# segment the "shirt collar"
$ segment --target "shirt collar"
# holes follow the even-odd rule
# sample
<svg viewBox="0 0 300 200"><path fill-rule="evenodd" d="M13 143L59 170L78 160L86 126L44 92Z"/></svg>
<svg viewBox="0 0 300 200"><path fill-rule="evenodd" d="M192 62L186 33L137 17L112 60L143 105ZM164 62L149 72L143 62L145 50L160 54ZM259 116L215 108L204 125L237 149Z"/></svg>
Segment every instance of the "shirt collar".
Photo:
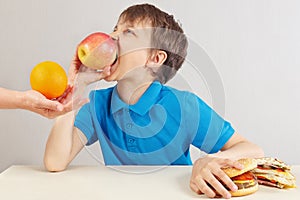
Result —
<svg viewBox="0 0 300 200"><path fill-rule="evenodd" d="M111 108L112 113L114 113L120 110L121 109L127 108L140 115L142 115L146 114L155 103L158 96L161 90L162 86L160 82L156 81L154 81L140 98L136 104L130 105L127 104L121 100L118 94L117 90L117 86L115 86L112 93Z"/></svg>

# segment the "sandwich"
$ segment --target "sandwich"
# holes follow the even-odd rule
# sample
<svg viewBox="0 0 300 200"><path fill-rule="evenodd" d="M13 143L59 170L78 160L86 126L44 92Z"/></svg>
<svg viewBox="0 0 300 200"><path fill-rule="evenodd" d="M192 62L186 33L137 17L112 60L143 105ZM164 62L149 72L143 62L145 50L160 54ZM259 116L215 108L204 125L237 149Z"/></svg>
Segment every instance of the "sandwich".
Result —
<svg viewBox="0 0 300 200"><path fill-rule="evenodd" d="M291 172L291 167L282 161L278 159L270 157L263 157L265 158L260 158L256 159L258 165L257 168L253 169L252 171L256 176L258 180L258 183L264 185L279 188L281 189L294 188L296 187L296 182L295 178Z"/></svg>
<svg viewBox="0 0 300 200"><path fill-rule="evenodd" d="M244 168L240 170L232 167L224 168L223 169L223 170L232 180L238 188L238 190L236 191L230 191L231 195L234 197L238 196L242 196L254 193L258 190L258 183L255 176L251 171L257 167L257 163L255 159L248 158L244 158L237 161L242 164Z"/></svg>

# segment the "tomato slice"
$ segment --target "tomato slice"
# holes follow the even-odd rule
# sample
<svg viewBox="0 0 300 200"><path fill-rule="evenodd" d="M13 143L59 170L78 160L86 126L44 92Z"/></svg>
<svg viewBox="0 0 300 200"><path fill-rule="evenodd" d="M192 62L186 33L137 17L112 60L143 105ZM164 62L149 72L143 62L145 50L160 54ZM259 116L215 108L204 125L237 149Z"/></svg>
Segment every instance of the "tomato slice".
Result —
<svg viewBox="0 0 300 200"><path fill-rule="evenodd" d="M255 179L255 178L252 172L247 172L245 173L232 178L232 180L251 180Z"/></svg>
<svg viewBox="0 0 300 200"><path fill-rule="evenodd" d="M284 172L284 170L280 168L276 168L272 167L274 168L269 167L259 166L257 166L258 169L267 170L275 170L279 172Z"/></svg>
<svg viewBox="0 0 300 200"><path fill-rule="evenodd" d="M285 171L279 168L275 170L279 172L283 172Z"/></svg>

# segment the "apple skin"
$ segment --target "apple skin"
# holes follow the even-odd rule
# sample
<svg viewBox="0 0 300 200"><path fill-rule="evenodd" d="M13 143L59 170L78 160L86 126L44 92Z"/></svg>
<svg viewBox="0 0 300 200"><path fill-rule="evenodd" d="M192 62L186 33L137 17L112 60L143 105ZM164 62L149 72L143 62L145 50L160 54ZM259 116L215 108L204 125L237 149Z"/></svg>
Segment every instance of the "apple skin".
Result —
<svg viewBox="0 0 300 200"><path fill-rule="evenodd" d="M117 46L115 40L107 34L100 32L96 32L89 35L80 42L77 49L77 53L78 57L82 64L86 66L87 67L94 69L101 69L105 67L106 66L112 65L113 63L117 58Z"/></svg>

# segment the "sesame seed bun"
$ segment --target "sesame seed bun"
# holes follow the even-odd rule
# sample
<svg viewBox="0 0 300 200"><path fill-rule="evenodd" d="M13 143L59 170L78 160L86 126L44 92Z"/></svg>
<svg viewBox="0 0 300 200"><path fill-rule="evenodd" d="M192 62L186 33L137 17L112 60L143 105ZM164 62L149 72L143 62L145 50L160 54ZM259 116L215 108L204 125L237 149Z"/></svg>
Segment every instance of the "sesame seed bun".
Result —
<svg viewBox="0 0 300 200"><path fill-rule="evenodd" d="M230 178L240 175L257 167L257 161L255 159L247 158L242 158L244 159L239 159L238 162L242 164L244 167L244 168L240 170L232 167L224 168L223 170Z"/></svg>
<svg viewBox="0 0 300 200"><path fill-rule="evenodd" d="M229 191L233 197L235 197L247 195L251 194L257 191L258 189L258 184L256 178L251 171L257 167L257 161L254 159L248 158L244 158L237 161L244 166L243 169L240 170L233 167L224 168L223 170L233 181L236 185L237 185L238 189L237 191Z"/></svg>

